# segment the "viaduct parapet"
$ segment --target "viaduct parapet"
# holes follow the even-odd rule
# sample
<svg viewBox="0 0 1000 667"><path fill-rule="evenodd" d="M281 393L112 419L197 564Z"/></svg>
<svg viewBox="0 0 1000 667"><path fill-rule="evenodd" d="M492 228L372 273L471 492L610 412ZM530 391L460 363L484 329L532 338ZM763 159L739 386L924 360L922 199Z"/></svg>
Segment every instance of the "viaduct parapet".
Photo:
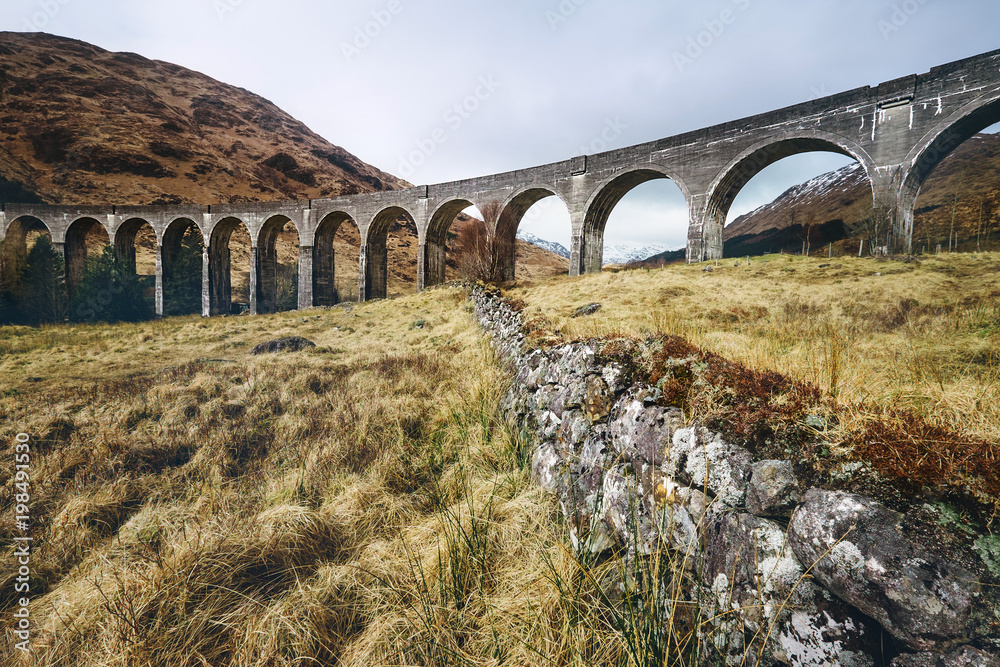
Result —
<svg viewBox="0 0 1000 667"><path fill-rule="evenodd" d="M863 166L870 182L876 213L886 219L888 250L910 253L913 239L913 209L923 182L939 162L970 136L1000 121L1000 50L937 67L922 75L914 75L640 145L526 169L443 184L317 200L209 206L58 206L5 204L0 212L0 233L24 241L25 230L42 224L65 255L70 286L80 279L86 256L85 237L95 224L103 227L119 257L135 257L135 233L147 223L156 234L156 311L163 314L163 277L178 249L185 229L196 225L204 240L202 313L207 316L228 311L231 299L229 239L241 225L251 235L250 312L265 312L274 308L275 240L286 223L293 223L299 234L298 307L332 305L334 270L333 238L341 223L352 221L360 232L359 300L386 296L388 234L393 221L407 217L418 229L417 289L444 282L447 232L463 209L496 201L502 203L498 233L512 239L526 211L543 197L558 196L569 210L572 225L571 276L601 271L605 225L613 208L631 189L648 180L673 179L686 198L689 214L687 261L694 262L722 258L725 219L737 194L760 171L785 157L811 151L829 151L852 157ZM513 250L504 260L505 275L513 277Z"/></svg>

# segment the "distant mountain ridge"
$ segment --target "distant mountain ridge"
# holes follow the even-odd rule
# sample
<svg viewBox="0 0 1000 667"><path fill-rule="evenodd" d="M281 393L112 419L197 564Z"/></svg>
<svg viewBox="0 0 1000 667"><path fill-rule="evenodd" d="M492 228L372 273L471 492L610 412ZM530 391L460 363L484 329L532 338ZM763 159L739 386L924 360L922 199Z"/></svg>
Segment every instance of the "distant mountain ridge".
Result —
<svg viewBox="0 0 1000 667"><path fill-rule="evenodd" d="M662 245L614 244L604 246L604 264L625 264L637 260L641 260L666 250ZM520 228L517 233L517 239L534 245L565 258L570 258L570 251L561 244L543 239Z"/></svg>
<svg viewBox="0 0 1000 667"><path fill-rule="evenodd" d="M564 258L569 259L571 255L570 251L561 244L554 242L544 240L525 230L519 229L516 236L517 239L531 244L544 249L557 255Z"/></svg>

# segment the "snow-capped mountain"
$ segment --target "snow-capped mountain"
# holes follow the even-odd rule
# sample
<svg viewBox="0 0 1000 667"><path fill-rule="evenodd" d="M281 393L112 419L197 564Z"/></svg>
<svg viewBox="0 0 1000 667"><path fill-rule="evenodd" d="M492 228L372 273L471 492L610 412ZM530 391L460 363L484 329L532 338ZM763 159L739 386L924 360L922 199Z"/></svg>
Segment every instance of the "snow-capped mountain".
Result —
<svg viewBox="0 0 1000 667"><path fill-rule="evenodd" d="M780 229L797 224L820 224L827 221L825 216L828 211L845 208L845 202L850 201L852 205L871 191L867 176L862 166L855 163L817 177L789 189L772 202L737 218L725 228L724 236L726 240L743 235L756 234L772 228ZM855 223L867 212L858 206L856 211L842 211L838 217L851 224Z"/></svg>
<svg viewBox="0 0 1000 667"><path fill-rule="evenodd" d="M603 264L623 264L635 260L642 260L668 250L663 245L613 244L604 246ZM570 251L561 244L542 239L527 231L519 230L517 234L517 239L533 244L565 258L570 258Z"/></svg>
<svg viewBox="0 0 1000 667"><path fill-rule="evenodd" d="M565 258L570 258L570 251L561 244L544 240L537 237L529 232L522 230L518 230L517 235L517 239L527 242L542 248Z"/></svg>
<svg viewBox="0 0 1000 667"><path fill-rule="evenodd" d="M624 264L632 261L643 260L655 255L662 253L669 249L665 246L653 244L653 245L614 244L616 245L605 245L604 249L603 260L603 264Z"/></svg>

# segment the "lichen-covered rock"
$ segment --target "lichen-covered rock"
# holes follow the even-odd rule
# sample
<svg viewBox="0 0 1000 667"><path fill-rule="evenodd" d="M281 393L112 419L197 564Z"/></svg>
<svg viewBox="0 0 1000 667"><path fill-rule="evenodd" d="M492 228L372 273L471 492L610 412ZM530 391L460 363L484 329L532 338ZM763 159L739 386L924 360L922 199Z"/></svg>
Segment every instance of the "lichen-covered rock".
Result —
<svg viewBox="0 0 1000 667"><path fill-rule="evenodd" d="M605 422L612 406L613 397L601 376L592 375L586 377L583 407L584 414L591 423Z"/></svg>
<svg viewBox="0 0 1000 667"><path fill-rule="evenodd" d="M559 395L563 388L557 385L545 385L533 393L533 409L537 411L543 411L550 410L560 418L562 414L562 406L560 405L553 408L557 396Z"/></svg>
<svg viewBox="0 0 1000 667"><path fill-rule="evenodd" d="M542 385L546 384L548 379L545 375L548 360L544 352L537 350L533 350L525 356L523 364L518 370L517 379L517 383L529 391L535 391Z"/></svg>
<svg viewBox="0 0 1000 667"><path fill-rule="evenodd" d="M668 482L664 486L662 501L659 497L661 494L655 492L647 497L651 507L647 514L652 517L650 535L645 538L650 549L659 539L664 539L665 545L682 555L689 558L692 564L697 560L701 545L701 533L697 520L694 516L677 488L667 488Z"/></svg>
<svg viewBox="0 0 1000 667"><path fill-rule="evenodd" d="M622 459L631 462L643 462L653 465L660 465L666 460L674 432L683 422L683 416L679 410L662 408L653 404L647 404L644 393L640 390L631 390L618 401L613 412L614 419L609 426L609 443Z"/></svg>
<svg viewBox="0 0 1000 667"><path fill-rule="evenodd" d="M706 528L703 576L715 606L715 620L727 639L724 649L728 663L740 664L749 657L752 665L758 656L769 655L787 665L834 665L868 667L875 665L874 655L877 650L878 634L841 602L826 594L805 576L805 570L788 545L785 532L778 524L749 514L726 512L711 517Z"/></svg>
<svg viewBox="0 0 1000 667"><path fill-rule="evenodd" d="M603 305L599 303L593 303L577 308L571 316L575 318L592 315L598 311Z"/></svg>
<svg viewBox="0 0 1000 667"><path fill-rule="evenodd" d="M612 362L604 366L601 370L601 376L609 390L614 395L618 395L627 389L626 382L628 378L620 364Z"/></svg>
<svg viewBox="0 0 1000 667"><path fill-rule="evenodd" d="M532 478L543 488L551 492L557 490L559 485L558 479L563 460L554 442L546 440L540 443L535 449L532 460Z"/></svg>
<svg viewBox="0 0 1000 667"><path fill-rule="evenodd" d="M555 439L560 443L569 451L578 451L579 447L587 438L590 435L592 427L590 421L584 416L582 411L578 410L573 410L564 413Z"/></svg>
<svg viewBox="0 0 1000 667"><path fill-rule="evenodd" d="M790 461L757 461L751 465L746 502L747 511L759 517L788 518L801 499L801 488Z"/></svg>
<svg viewBox="0 0 1000 667"><path fill-rule="evenodd" d="M541 440L547 440L556 438L562 425L563 420L553 412L549 411L543 411L537 419L537 429L538 435Z"/></svg>
<svg viewBox="0 0 1000 667"><path fill-rule="evenodd" d="M596 360L596 352L592 346L585 344L577 344L563 347L560 351L561 355L564 360L564 367L568 371L582 376L601 372Z"/></svg>
<svg viewBox="0 0 1000 667"><path fill-rule="evenodd" d="M713 434L700 426L676 430L669 456L668 474L694 486L707 489L720 501L731 507L742 506L745 500L753 457L743 448L724 442L718 434Z"/></svg>
<svg viewBox="0 0 1000 667"><path fill-rule="evenodd" d="M562 387L553 397L549 409L559 415L566 411L580 409L586 397L586 380L582 377L570 376Z"/></svg>
<svg viewBox="0 0 1000 667"><path fill-rule="evenodd" d="M964 646L948 654L927 653L900 655L891 662L890 667L1000 667L1000 659L972 647Z"/></svg>
<svg viewBox="0 0 1000 667"><path fill-rule="evenodd" d="M814 488L809 490L792 517L789 528L790 543L801 562L812 564L814 577L832 592L878 622L892 635L915 650L940 651L991 632L990 626L997 621L995 603L988 602L986 593L970 571L936 557L904 535L900 527L901 515L872 500L844 492L832 492Z"/></svg>

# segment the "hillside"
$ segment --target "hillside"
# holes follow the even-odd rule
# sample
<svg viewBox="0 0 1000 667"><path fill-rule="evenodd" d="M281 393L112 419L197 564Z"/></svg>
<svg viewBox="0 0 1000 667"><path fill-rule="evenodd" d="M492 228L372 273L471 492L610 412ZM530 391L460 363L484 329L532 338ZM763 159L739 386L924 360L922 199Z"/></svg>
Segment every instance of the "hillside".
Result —
<svg viewBox="0 0 1000 667"><path fill-rule="evenodd" d="M317 198L406 187L410 184L367 164L323 138L261 96L179 66L128 53L112 53L80 41L50 35L1 32L0 45L0 201L60 204L203 204ZM390 233L390 293L409 292L416 279L416 229L400 222ZM525 243L518 243L519 279L556 274L566 269L564 260ZM358 230L346 224L335 240L339 258L357 265ZM136 239L138 273L152 275L154 241L150 229ZM234 286L245 284L246 261L249 237L238 233L234 238ZM289 266L297 260L295 232L289 229L279 243L279 262ZM356 289L356 271L339 271L337 279L346 295ZM453 231L459 232L470 219L461 217Z"/></svg>
<svg viewBox="0 0 1000 667"><path fill-rule="evenodd" d="M836 243L850 235L850 227L857 224L869 213L872 203L870 187L860 164L852 164L789 189L773 202L739 217L725 228L726 256L783 251L800 253L807 225L812 227L810 242L814 252L831 243ZM955 237L964 245L975 245L978 228L982 242L987 230L997 234L1000 223L1000 134L978 134L960 146L939 165L924 184L915 210L914 247L919 250L925 246L932 252L940 242L947 249L954 203L955 219ZM843 241L840 245L845 248L856 243ZM980 205L984 213L980 219Z"/></svg>
<svg viewBox="0 0 1000 667"><path fill-rule="evenodd" d="M54 204L95 204L214 203L323 197L404 187L407 183L365 163L321 137L264 98L182 67L129 53L112 53L86 43L50 35L2 32L0 38L0 175L6 182L3 200L14 201L16 192Z"/></svg>

